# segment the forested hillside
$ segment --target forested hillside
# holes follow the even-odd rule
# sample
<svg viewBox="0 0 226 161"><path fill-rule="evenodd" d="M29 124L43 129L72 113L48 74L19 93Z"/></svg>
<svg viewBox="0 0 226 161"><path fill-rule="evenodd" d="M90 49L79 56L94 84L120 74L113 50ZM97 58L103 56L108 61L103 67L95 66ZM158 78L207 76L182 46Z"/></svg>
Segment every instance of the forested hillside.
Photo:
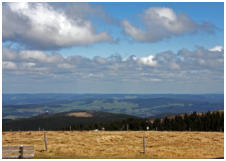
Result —
<svg viewBox="0 0 226 161"><path fill-rule="evenodd" d="M114 114L102 112L92 111L81 111L79 112L74 112L62 113L51 115L47 115L49 114L34 117L27 119L23 119L17 120L7 121L3 123L3 131L7 131L14 130L12 131L21 130L69 130L93 130L97 129L102 130L139 130L147 130L174 131L224 131L224 112L220 111L203 113L198 113L194 112L190 114L178 115L171 117L159 118L154 120L150 120L146 118L140 118L132 116L121 114Z"/></svg>

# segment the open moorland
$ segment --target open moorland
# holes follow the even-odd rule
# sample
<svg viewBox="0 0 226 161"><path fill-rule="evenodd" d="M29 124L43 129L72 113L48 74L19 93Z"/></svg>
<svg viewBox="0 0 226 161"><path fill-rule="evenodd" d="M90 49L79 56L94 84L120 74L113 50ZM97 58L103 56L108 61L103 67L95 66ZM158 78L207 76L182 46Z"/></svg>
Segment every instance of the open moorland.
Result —
<svg viewBox="0 0 226 161"><path fill-rule="evenodd" d="M44 151L45 147L44 142L44 131L34 131L30 132L2 132L2 145L33 145L35 148L35 158L160 158L184 158L188 159L201 158L215 158L224 156L224 132L169 132L165 131L161 132L157 131L89 131L46 131L48 147L48 151ZM143 155L143 136L146 136L146 153Z"/></svg>

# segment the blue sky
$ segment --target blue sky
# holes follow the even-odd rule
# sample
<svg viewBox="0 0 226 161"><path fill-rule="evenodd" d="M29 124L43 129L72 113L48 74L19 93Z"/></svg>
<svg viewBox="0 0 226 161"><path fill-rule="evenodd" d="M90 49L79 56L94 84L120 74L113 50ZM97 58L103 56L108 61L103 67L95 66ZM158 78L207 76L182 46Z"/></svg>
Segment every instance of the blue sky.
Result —
<svg viewBox="0 0 226 161"><path fill-rule="evenodd" d="M194 3L189 2L183 3L174 2L172 3L158 2L138 3L126 3L118 2L102 3L96 2L93 3L4 3L3 10L3 93L56 93L61 92L68 93L223 93L223 83L224 77L223 73L224 55L224 2Z"/></svg>
<svg viewBox="0 0 226 161"><path fill-rule="evenodd" d="M84 55L90 58L98 54L104 57L119 53L125 57L139 53L139 56L145 56L168 50L176 52L182 48L195 49L196 46L202 46L206 48L211 48L216 45L223 45L224 39L223 33L224 25L224 7L223 3L189 3L189 5L186 3L178 3L174 2L168 3L160 3L156 2L142 3L137 2L137 3L110 3L91 3L95 6L101 6L109 14L113 17L118 20L129 19L131 22L136 23L135 18L133 18L149 7L167 7L171 8L177 12L182 12L188 15L192 19L198 23L204 21L208 21L215 25L218 29L213 33L204 33L188 34L161 41L156 43L145 43L133 42L129 41L129 38L124 36L120 28L111 25L100 23L99 26L100 31L106 29L110 32L112 32L114 37L116 38L120 37L120 41L117 45L105 43L99 44L94 44L88 47L75 47L63 49L61 51L62 54L66 56L72 55L72 53L78 54L84 53ZM203 37L205 37L205 41L203 41Z"/></svg>

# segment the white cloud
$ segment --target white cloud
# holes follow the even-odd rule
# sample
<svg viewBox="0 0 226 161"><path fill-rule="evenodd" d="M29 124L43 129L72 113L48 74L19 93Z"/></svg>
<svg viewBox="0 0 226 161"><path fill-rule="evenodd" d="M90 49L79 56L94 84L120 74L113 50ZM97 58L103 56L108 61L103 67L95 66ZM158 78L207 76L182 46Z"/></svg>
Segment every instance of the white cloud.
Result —
<svg viewBox="0 0 226 161"><path fill-rule="evenodd" d="M3 49L2 53L5 53L1 56L3 56L3 60L15 60L16 56L16 52L12 50L11 50L8 48L3 48L2 51Z"/></svg>
<svg viewBox="0 0 226 161"><path fill-rule="evenodd" d="M80 56L72 56L64 58L58 54L48 54L44 52L33 50L24 50L18 51L11 49L3 48L3 74L12 75L12 78L15 74L23 75L25 79L29 76L36 79L40 77L47 78L69 80L84 80L89 81L94 80L111 82L116 81L138 81L162 82L177 81L212 80L222 80L224 77L224 56L223 51L219 52L211 51L200 47L192 51L185 49L179 51L177 54L169 51L143 57L137 57L133 55L124 60L120 55L115 55L108 58L98 57L91 59ZM9 57L5 56L7 55L12 55Z"/></svg>
<svg viewBox="0 0 226 161"><path fill-rule="evenodd" d="M165 38L168 38L175 35L178 35L186 33L193 32L200 30L209 30L211 25L207 23L203 24L198 24L192 20L186 15L181 13L177 14L173 9L164 7L152 7L147 9L141 14L143 25L144 25L144 29L140 29L139 27L134 26L127 20L122 21L122 24L124 28L125 33L129 35L135 40L143 42L153 42L161 40Z"/></svg>
<svg viewBox="0 0 226 161"><path fill-rule="evenodd" d="M145 65L152 66L156 66L157 64L157 63L154 59L153 61L154 57L153 55L150 55L146 57L141 57L139 60L139 62Z"/></svg>
<svg viewBox="0 0 226 161"><path fill-rule="evenodd" d="M94 59L97 63L102 64L106 64L107 62L107 60L101 57L94 57Z"/></svg>
<svg viewBox="0 0 226 161"><path fill-rule="evenodd" d="M131 24L129 21L125 20L121 22L123 23L122 24L124 28L125 33L126 33L131 36L136 40L141 41L145 40L145 32L144 32L138 28L132 25Z"/></svg>
<svg viewBox="0 0 226 161"><path fill-rule="evenodd" d="M181 66L182 67L187 69L188 70L194 70L192 69L199 70L207 69L209 70L218 71L222 72L224 69L224 62L223 64L224 59L224 55L223 50L219 52L213 51L208 50L210 49L205 49L201 47L199 47L194 51L190 51L186 49L180 50L178 53L178 57L183 57L183 61L180 62Z"/></svg>
<svg viewBox="0 0 226 161"><path fill-rule="evenodd" d="M153 7L148 9L144 12L144 16L145 24L146 24L151 27L154 25L165 29L167 31L177 34L182 33L186 31L190 31L194 30L197 25L185 15L183 14L176 14L171 8L161 7Z"/></svg>
<svg viewBox="0 0 226 161"><path fill-rule="evenodd" d="M198 63L201 65L205 65L206 62L204 61L206 60L200 59L199 58Z"/></svg>
<svg viewBox="0 0 226 161"><path fill-rule="evenodd" d="M59 68L70 69L74 68L74 66L70 64L66 63L61 63L63 64L59 64L57 65Z"/></svg>
<svg viewBox="0 0 226 161"><path fill-rule="evenodd" d="M37 63L29 62L25 62L27 63L22 63L22 67L25 68L31 68L35 66L36 64Z"/></svg>
<svg viewBox="0 0 226 161"><path fill-rule="evenodd" d="M42 51L32 50L24 50L20 52L19 51L19 55L21 59L28 60L36 60L42 62L51 63L55 63L59 62L63 59L62 56L61 56L58 54L53 55L49 56L43 52Z"/></svg>
<svg viewBox="0 0 226 161"><path fill-rule="evenodd" d="M14 62L8 61L3 61L3 69L10 70L17 70L17 66Z"/></svg>
<svg viewBox="0 0 226 161"><path fill-rule="evenodd" d="M24 44L28 46L28 47L45 49L58 48L66 47L76 45L86 45L95 43L100 42L112 41L111 37L105 32L96 33L94 28L91 23L91 22L78 16L79 17L73 19L69 17L61 10L57 10L51 6L46 3L8 3L3 6L3 40L7 40L16 41Z"/></svg>
<svg viewBox="0 0 226 161"><path fill-rule="evenodd" d="M178 64L174 63L173 63L170 65L171 69L175 70L179 70L180 68L180 66Z"/></svg>
<svg viewBox="0 0 226 161"><path fill-rule="evenodd" d="M209 51L216 51L220 52L223 51L223 46L219 45L218 45L214 46L214 47L209 49Z"/></svg>

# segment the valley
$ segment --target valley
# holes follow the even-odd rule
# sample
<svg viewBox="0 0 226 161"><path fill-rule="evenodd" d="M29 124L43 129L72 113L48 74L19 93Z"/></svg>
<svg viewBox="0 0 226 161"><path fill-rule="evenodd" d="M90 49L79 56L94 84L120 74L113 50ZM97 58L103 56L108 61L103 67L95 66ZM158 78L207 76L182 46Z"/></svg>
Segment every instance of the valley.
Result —
<svg viewBox="0 0 226 161"><path fill-rule="evenodd" d="M3 119L11 119L26 118L34 116L48 112L49 113L55 113L72 111L79 110L93 110L105 112L126 114L144 118L148 118L153 119L160 117L168 116L182 113L201 112L213 111L220 110L224 109L224 94L206 94L198 95L180 94L176 95L172 94L107 94L3 94Z"/></svg>

